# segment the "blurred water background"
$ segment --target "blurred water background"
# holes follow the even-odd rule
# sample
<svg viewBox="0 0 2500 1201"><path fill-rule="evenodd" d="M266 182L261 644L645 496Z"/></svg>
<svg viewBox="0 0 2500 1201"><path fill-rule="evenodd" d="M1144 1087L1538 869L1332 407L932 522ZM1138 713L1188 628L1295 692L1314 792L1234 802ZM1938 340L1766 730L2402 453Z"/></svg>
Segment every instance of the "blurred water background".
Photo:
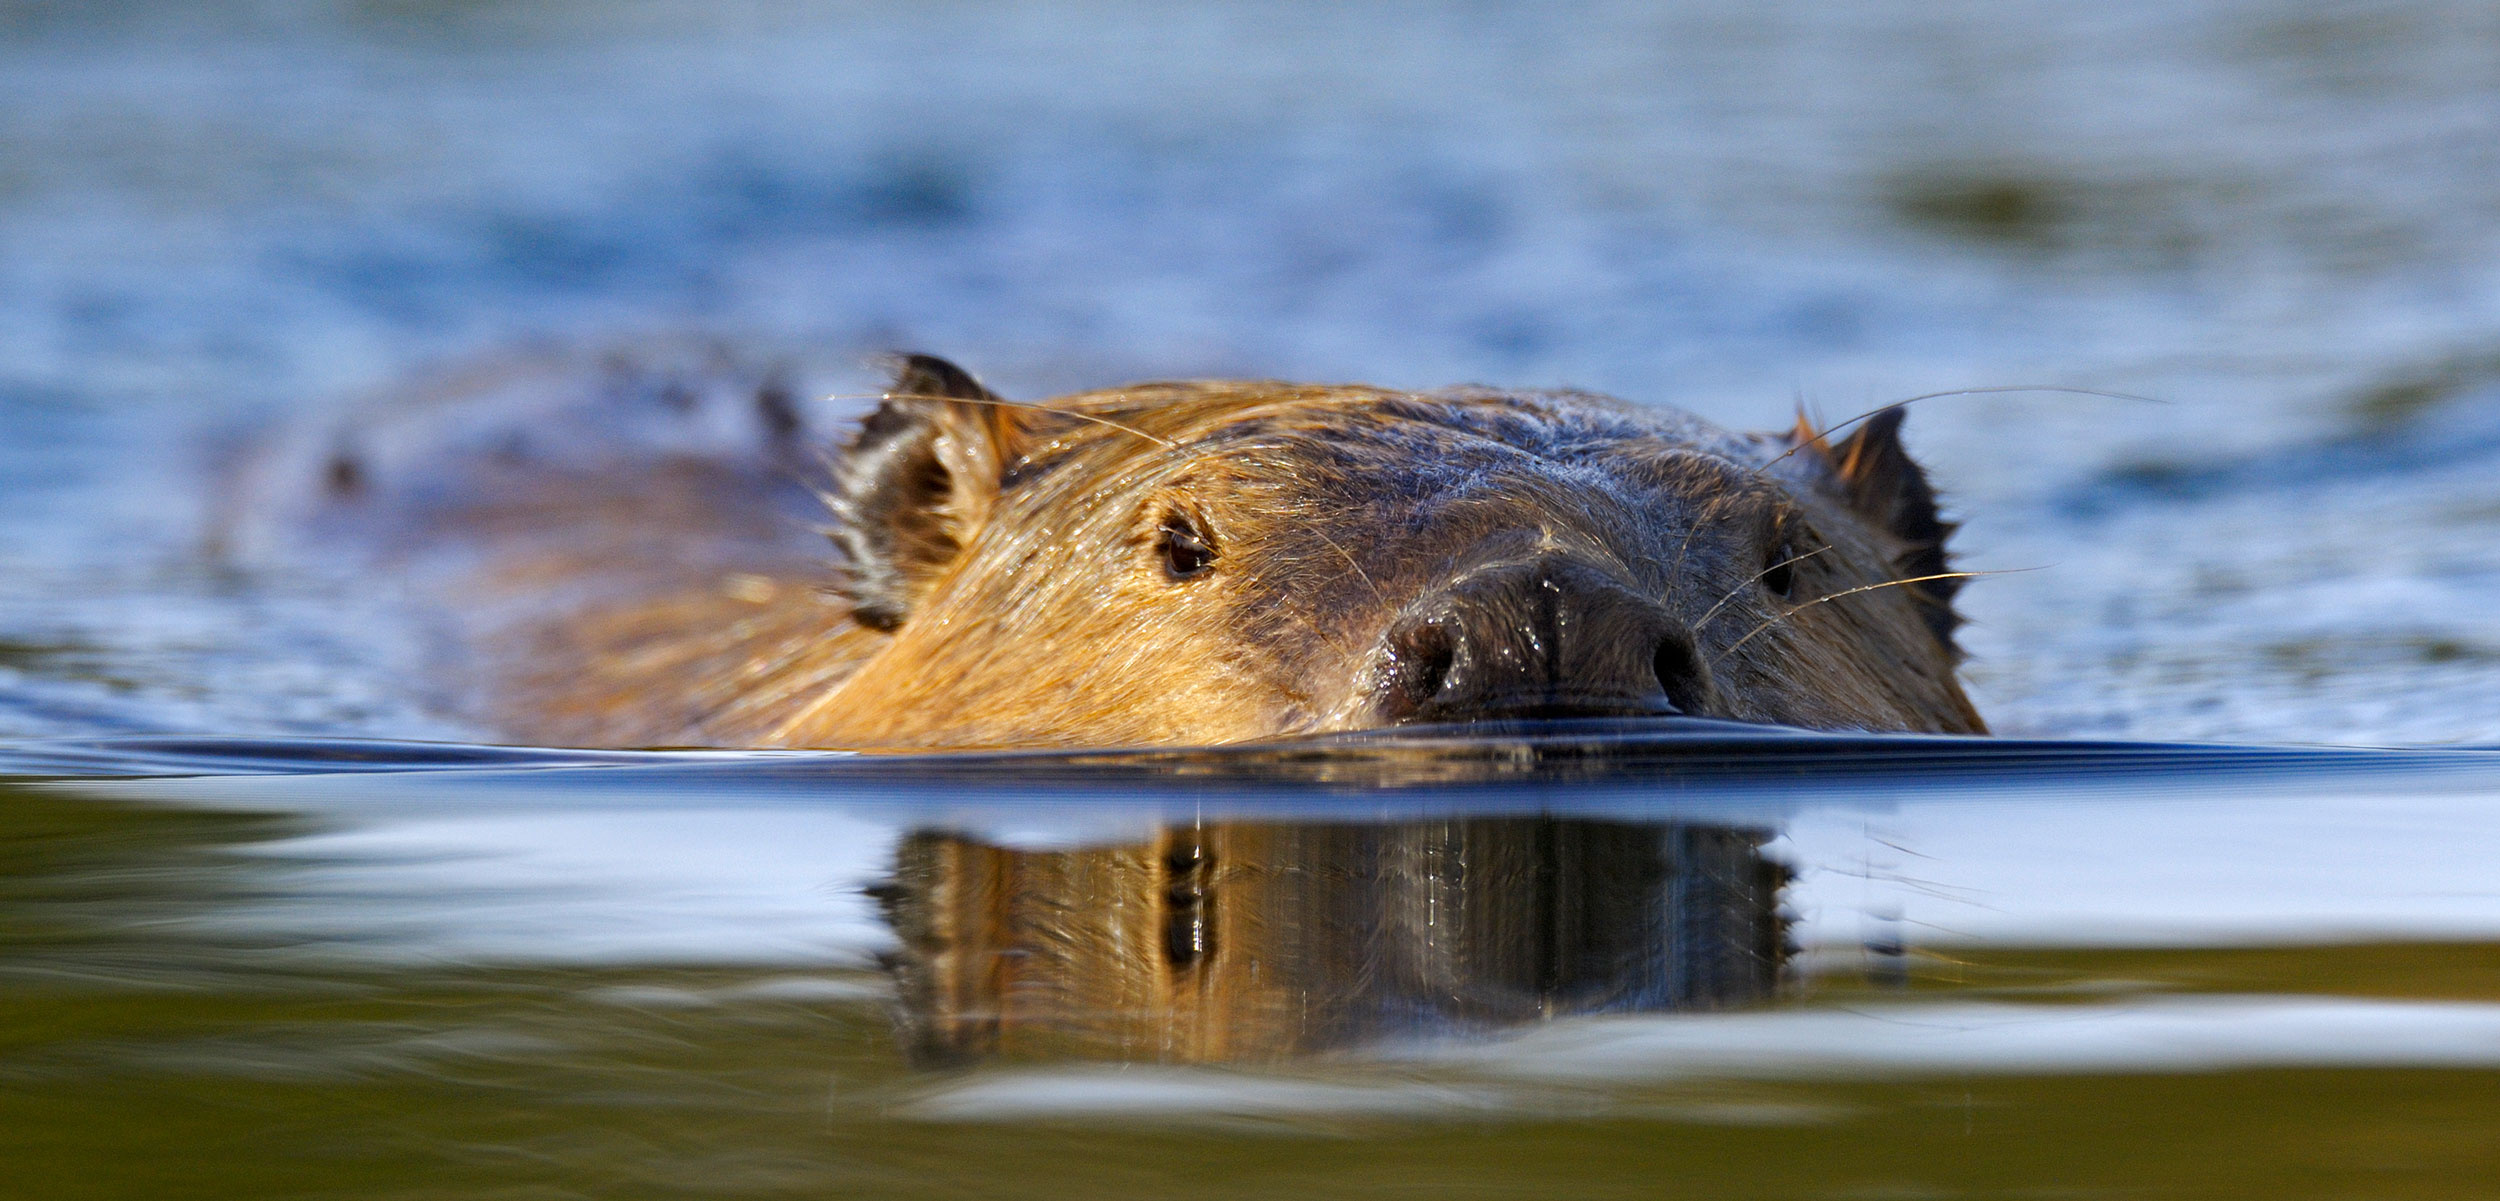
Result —
<svg viewBox="0 0 2500 1201"><path fill-rule="evenodd" d="M0 728L19 737L106 729L411 734L429 729L357 655L370 637L195 572L203 466L233 433L388 391L429 370L540 343L604 344L697 331L828 364L823 391L873 391L860 355L905 346L956 356L1017 397L1176 374L1594 388L1739 424L1787 424L1799 402L1835 421L1891 399L1970 386L2053 384L2151 396L2162 405L2033 392L1925 401L1911 432L1964 518L1968 566L2045 569L1972 586L1971 679L1982 709L2010 732L2414 743L2499 737L2500 294L2500 12L2475 3L2245 3L1440 6L478 3L14 3L0 20Z"/></svg>
<svg viewBox="0 0 2500 1201"><path fill-rule="evenodd" d="M1962 563L2001 574L1965 590L1973 698L2004 734L2416 746L2500 741L2500 7L2463 0L1279 5L273 1L221 4L0 1L0 741L0 773L215 779L0 790L0 1166L34 1196L1365 1195L1407 1187L1481 1196L2484 1195L2499 1181L2500 917L2490 768L2352 769L2222 789L2188 757L1938 794L1826 785L1752 813L1796 872L1799 1002L1739 1014L1566 1021L1511 1042L1404 1047L1269 1070L1031 1068L928 1077L895 1054L872 885L909 829L942 818L1043 845L1146 819L1114 789L1090 806L965 815L907 786L875 805L751 768L635 791L575 758L399 776L264 778L362 756L407 770L447 761L325 740L481 737L421 704L422 655L328 581L239 571L202 551L216 465L257 432L318 422L461 365L559 347L710 337L802 365L820 394L872 393L862 355L903 346L950 355L1018 398L1168 375L1587 387L1759 427L1960 388L2042 385L2153 398L2005 391L1921 401L1908 434L1965 522ZM1630 819L1684 820L1703 789L1662 785L1601 801ZM52 741L164 734L292 737L245 752Z"/></svg>

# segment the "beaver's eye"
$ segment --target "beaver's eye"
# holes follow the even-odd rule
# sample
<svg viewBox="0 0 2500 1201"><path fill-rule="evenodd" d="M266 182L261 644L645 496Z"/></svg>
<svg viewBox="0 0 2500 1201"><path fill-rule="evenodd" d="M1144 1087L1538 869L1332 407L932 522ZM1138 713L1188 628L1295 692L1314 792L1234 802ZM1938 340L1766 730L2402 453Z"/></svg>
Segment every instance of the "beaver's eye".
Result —
<svg viewBox="0 0 2500 1201"><path fill-rule="evenodd" d="M1216 547L1196 522L1184 514L1175 511L1165 518L1159 530L1159 550L1166 571L1171 578L1179 580L1195 577L1211 569L1217 557Z"/></svg>
<svg viewBox="0 0 2500 1201"><path fill-rule="evenodd" d="M1784 600L1792 595L1795 587L1795 561L1799 557L1792 539L1783 537L1773 541L1767 553L1764 569L1759 577L1763 587Z"/></svg>

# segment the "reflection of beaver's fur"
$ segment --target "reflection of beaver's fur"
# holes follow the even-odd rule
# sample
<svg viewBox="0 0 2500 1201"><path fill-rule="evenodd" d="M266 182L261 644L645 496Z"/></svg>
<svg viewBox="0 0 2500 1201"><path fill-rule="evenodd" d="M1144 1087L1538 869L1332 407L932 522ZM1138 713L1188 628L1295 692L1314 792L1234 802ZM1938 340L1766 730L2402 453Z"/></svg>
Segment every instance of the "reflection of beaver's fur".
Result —
<svg viewBox="0 0 2500 1201"><path fill-rule="evenodd" d="M1828 728L1976 732L1983 726L1955 680L1953 592L1932 490L1899 445L1897 409L1831 442L1811 430L1738 436L1687 416L1580 393L1432 392L1257 382L1152 383L1023 405L1000 401L951 364L916 356L832 467L832 569L817 568L789 509L794 407L767 382L759 450L665 454L638 468L535 469L517 455L399 489L345 453L328 466L325 523L399 545L458 550L428 559L439 594L459 600L489 716L508 736L570 743L831 746L1002 746L1203 743L1494 715L1676 712Z"/></svg>
<svg viewBox="0 0 2500 1201"><path fill-rule="evenodd" d="M1384 1039L1521 1024L1565 1014L1710 1009L1762 1001L1776 992L1788 951L1779 895L1789 869L1760 853L1768 831L1704 825L1509 818L1378 823L1224 822L1169 828L1150 841L1073 849L1020 849L925 830L903 839L893 879L875 889L900 944L886 961L897 982L905 1048L923 1064L1058 1054L1175 1061L1273 1059Z"/></svg>

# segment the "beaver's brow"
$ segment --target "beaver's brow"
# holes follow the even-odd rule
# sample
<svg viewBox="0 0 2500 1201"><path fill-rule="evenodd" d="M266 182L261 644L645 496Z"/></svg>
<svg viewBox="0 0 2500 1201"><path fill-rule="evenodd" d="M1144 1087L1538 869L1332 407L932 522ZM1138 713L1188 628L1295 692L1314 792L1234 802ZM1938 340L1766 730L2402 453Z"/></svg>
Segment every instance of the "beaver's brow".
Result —
<svg viewBox="0 0 2500 1201"><path fill-rule="evenodd" d="M1639 479L1662 486L1699 486L1715 495L1775 505L1788 497L1780 483L1746 464L1713 450L1643 441L1619 443L1606 452L1589 455L1590 460L1622 464L1639 470Z"/></svg>

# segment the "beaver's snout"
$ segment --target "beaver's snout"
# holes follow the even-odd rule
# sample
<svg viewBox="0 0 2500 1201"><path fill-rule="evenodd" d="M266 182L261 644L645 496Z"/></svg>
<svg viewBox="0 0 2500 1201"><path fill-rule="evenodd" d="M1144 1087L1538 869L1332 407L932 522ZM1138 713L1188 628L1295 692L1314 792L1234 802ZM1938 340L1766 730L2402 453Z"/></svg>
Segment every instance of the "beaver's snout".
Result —
<svg viewBox="0 0 2500 1201"><path fill-rule="evenodd" d="M1471 570L1408 607L1381 639L1373 701L1389 723L1447 722L1491 718L1703 713L1711 686L1691 632L1665 607L1598 568L1550 554Z"/></svg>

